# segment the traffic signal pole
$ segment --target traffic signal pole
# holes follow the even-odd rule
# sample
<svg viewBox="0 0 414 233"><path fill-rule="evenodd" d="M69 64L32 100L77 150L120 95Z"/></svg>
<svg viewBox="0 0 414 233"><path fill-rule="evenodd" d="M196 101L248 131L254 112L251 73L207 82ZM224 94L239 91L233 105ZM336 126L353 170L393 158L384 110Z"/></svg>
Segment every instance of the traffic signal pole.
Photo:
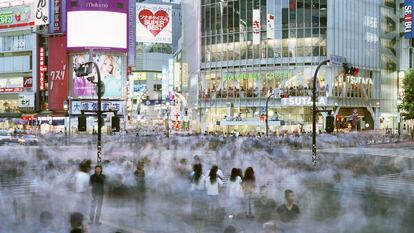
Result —
<svg viewBox="0 0 414 233"><path fill-rule="evenodd" d="M312 97L313 106L312 113L312 158L312 162L315 167L317 164L317 159L316 140L316 114L317 116L316 102L317 98L316 93L316 82L318 73L321 66L325 65L330 61L328 60L323 60L318 66L314 74L313 80Z"/></svg>

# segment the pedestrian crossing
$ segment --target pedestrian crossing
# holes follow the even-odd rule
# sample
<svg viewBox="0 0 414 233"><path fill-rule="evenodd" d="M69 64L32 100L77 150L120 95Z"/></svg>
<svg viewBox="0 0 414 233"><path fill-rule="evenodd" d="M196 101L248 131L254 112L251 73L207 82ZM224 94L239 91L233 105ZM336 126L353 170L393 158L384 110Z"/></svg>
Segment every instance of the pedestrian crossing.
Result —
<svg viewBox="0 0 414 233"><path fill-rule="evenodd" d="M407 171L409 172L402 173L390 174L382 176L376 177L368 177L352 179L345 179L341 181L341 185L335 186L334 190L341 192L350 192L362 194L362 195L367 194L367 191L374 191L377 195L393 197L397 195L401 196L402 194L411 199L414 199L414 171Z"/></svg>
<svg viewBox="0 0 414 233"><path fill-rule="evenodd" d="M12 174L5 172L1 172L0 175L0 196L4 198L10 197L11 198L21 198L33 196L35 194L36 186L32 180L31 181L29 177L23 176L16 176Z"/></svg>

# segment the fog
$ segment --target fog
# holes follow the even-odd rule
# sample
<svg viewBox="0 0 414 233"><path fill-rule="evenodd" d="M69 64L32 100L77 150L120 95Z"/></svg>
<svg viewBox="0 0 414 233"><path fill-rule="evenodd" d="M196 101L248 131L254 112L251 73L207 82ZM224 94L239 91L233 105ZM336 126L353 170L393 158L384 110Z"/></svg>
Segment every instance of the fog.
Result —
<svg viewBox="0 0 414 233"><path fill-rule="evenodd" d="M248 167L253 167L256 177L255 197L259 197L259 187L267 186L267 197L275 200L278 205L284 204L284 190L294 190L296 202L301 211L298 221L292 224L284 224L274 219L281 232L316 232L324 233L339 232L349 233L392 232L411 232L414 228L413 207L414 187L406 184L412 176L412 160L409 156L410 149L400 151L393 156L373 156L376 149L366 145L393 140L374 134L326 136L318 138L319 154L318 166L313 168L311 160L310 140L308 136L285 138L250 138L195 136L166 138L161 136L109 138L104 138L103 173L108 176L102 213L104 225L111 224L126 233L134 229L146 232L222 232L225 226L234 225L241 232L261 232L262 223L245 217L246 201L233 202L222 189L219 196L219 210L213 222L206 216L196 217L190 195L190 180L188 176L192 170L195 154L200 157L204 175L215 164L228 176L233 167L244 170ZM53 232L69 232L69 213L76 211L83 212L88 223L90 196L86 197L82 206L73 191L74 177L82 160L89 159L94 163L96 152L93 142L88 144L89 138L73 140L70 146L53 146L27 147L10 145L1 147L0 158L1 177L0 200L0 232L36 232L40 229L39 216L42 211L49 211L54 216L52 224ZM135 216L134 187L136 183L134 173L138 161L144 161L147 192L145 203L141 209L145 216ZM89 232L106 232L94 226L89 226ZM355 146L348 149L336 150L336 147Z"/></svg>

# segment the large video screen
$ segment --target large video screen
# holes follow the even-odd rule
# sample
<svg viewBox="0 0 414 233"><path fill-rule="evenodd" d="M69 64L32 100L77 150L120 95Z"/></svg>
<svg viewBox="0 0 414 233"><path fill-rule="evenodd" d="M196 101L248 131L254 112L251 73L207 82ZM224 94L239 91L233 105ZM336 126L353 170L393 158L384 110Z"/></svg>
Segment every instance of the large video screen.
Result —
<svg viewBox="0 0 414 233"><path fill-rule="evenodd" d="M67 13L67 46L69 49L74 48L102 48L127 49L127 14L115 12L93 11L74 11Z"/></svg>
<svg viewBox="0 0 414 233"><path fill-rule="evenodd" d="M105 85L105 92L103 96L105 98L122 98L124 91L124 82L122 64L122 57L117 55L97 54L93 60L98 64L100 72L101 78ZM73 82L73 86L72 93L74 97L79 97L83 98L96 97L96 85L88 81L86 77L77 77L73 70L72 78ZM81 55L73 55L72 60L73 68L81 64L89 61L89 54L83 54Z"/></svg>

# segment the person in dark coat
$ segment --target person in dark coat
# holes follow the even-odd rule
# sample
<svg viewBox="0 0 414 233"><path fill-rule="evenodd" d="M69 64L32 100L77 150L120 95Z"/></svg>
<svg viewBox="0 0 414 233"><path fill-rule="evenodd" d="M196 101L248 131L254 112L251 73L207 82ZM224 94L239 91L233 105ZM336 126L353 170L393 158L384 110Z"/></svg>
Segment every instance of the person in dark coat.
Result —
<svg viewBox="0 0 414 233"><path fill-rule="evenodd" d="M146 195L145 173L144 166L144 161L139 161L137 165L137 168L134 174L136 182L136 189L135 193L136 203L136 215L141 217L145 215L143 209L144 211L144 206Z"/></svg>
<svg viewBox="0 0 414 233"><path fill-rule="evenodd" d="M102 166L98 165L96 166L95 167L95 172L90 178L90 184L92 187L92 203L90 215L90 223L93 224L101 224L101 222L99 221L101 213L102 205L104 194L104 189L105 177L102 173Z"/></svg>

